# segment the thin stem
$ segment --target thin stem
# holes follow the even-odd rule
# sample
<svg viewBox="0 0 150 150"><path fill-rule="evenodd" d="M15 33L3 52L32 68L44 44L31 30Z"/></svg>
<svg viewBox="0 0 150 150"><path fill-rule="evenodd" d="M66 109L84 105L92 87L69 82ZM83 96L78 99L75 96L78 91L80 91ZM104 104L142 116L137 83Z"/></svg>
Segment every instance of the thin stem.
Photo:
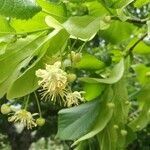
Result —
<svg viewBox="0 0 150 150"><path fill-rule="evenodd" d="M72 45L70 49L70 51L72 51L74 47L77 42L78 38L76 39L75 40Z"/></svg>
<svg viewBox="0 0 150 150"><path fill-rule="evenodd" d="M85 41L79 49L79 54L81 52L85 45L86 45L87 41Z"/></svg>
<svg viewBox="0 0 150 150"><path fill-rule="evenodd" d="M138 19L130 18L126 20L126 22L133 23L142 24L146 24L146 21L150 19L149 18L143 19ZM121 20L116 16L111 16L111 19L114 20Z"/></svg>
<svg viewBox="0 0 150 150"><path fill-rule="evenodd" d="M24 110L25 109L26 110L27 109L30 97L30 95L28 95L26 101Z"/></svg>
<svg viewBox="0 0 150 150"><path fill-rule="evenodd" d="M147 33L145 33L142 37L135 42L127 51L126 56L125 54L125 58L130 55L132 54L132 52L137 45L147 36Z"/></svg>
<svg viewBox="0 0 150 150"><path fill-rule="evenodd" d="M36 92L34 92L35 98L37 103L40 116L41 118L42 116L40 105L39 100L37 96Z"/></svg>

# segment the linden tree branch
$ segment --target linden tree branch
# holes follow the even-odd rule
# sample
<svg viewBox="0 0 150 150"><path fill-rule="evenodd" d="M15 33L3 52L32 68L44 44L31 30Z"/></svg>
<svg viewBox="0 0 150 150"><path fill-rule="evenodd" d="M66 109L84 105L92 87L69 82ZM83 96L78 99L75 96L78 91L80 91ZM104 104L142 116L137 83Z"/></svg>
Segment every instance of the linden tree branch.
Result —
<svg viewBox="0 0 150 150"><path fill-rule="evenodd" d="M142 37L137 40L127 51L125 55L125 58L130 55L132 54L132 52L137 45L147 36L147 33L145 33Z"/></svg>

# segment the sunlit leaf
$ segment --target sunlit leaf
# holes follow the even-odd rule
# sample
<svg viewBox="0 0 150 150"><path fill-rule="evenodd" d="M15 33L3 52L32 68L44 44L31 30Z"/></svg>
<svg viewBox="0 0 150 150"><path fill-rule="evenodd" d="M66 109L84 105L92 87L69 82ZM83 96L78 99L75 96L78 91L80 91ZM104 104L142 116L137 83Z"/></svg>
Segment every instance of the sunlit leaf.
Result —
<svg viewBox="0 0 150 150"><path fill-rule="evenodd" d="M124 71L124 60L123 59L113 68L112 72L108 78L102 79L96 78L84 77L80 78L80 81L83 81L89 83L101 83L112 84L117 82L122 78Z"/></svg>
<svg viewBox="0 0 150 150"><path fill-rule="evenodd" d="M99 30L104 30L108 28L108 23L104 23L104 22L100 17L86 16L80 16L82 17L74 16L76 17L72 17L67 20L63 25L64 27L72 37L77 38L78 38L84 41L88 41L88 40L92 39Z"/></svg>
<svg viewBox="0 0 150 150"><path fill-rule="evenodd" d="M141 7L146 4L150 2L149 0L136 0L134 4L135 7Z"/></svg>
<svg viewBox="0 0 150 150"><path fill-rule="evenodd" d="M94 99L100 95L100 93L101 95L104 89L104 85L99 83L93 83L95 84L88 83L84 83L83 88L85 92L84 96L87 101L93 100Z"/></svg>
<svg viewBox="0 0 150 150"><path fill-rule="evenodd" d="M0 0L0 14L4 15L8 17L12 17L22 19L28 19L32 17L41 10L41 9L42 8L37 5L35 0L12 0L14 1L10 0Z"/></svg>

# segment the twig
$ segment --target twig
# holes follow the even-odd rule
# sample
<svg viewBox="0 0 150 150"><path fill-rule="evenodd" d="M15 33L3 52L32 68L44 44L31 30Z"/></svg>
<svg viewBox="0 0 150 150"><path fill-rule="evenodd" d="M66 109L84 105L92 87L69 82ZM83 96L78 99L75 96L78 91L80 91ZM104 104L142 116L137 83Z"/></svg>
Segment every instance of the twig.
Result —
<svg viewBox="0 0 150 150"><path fill-rule="evenodd" d="M145 33L142 37L137 40L127 51L125 55L125 58L130 55L132 54L132 52L137 45L147 36L147 33Z"/></svg>
<svg viewBox="0 0 150 150"><path fill-rule="evenodd" d="M132 19L130 18L125 21L131 23L132 23L136 24L134 23L139 24L146 24L146 21L149 19L142 19L144 20L138 19ZM116 16L112 16L111 19L114 20L121 20Z"/></svg>

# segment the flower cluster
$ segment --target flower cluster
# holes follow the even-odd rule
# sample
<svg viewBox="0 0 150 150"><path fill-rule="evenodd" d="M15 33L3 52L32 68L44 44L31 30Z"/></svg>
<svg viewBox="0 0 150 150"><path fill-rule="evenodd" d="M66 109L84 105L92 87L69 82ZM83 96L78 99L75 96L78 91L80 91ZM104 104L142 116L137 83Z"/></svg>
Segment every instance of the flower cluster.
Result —
<svg viewBox="0 0 150 150"><path fill-rule="evenodd" d="M42 85L42 98L49 99L50 99L55 102L56 101L56 97L59 96L63 98L66 92L67 80L66 72L64 72L61 68L60 70L61 64L61 62L57 61L59 62L54 63L54 65L47 65L47 63L45 69L40 69L36 71L36 76L41 78L42 80L41 79L38 83L41 87Z"/></svg>
<svg viewBox="0 0 150 150"><path fill-rule="evenodd" d="M13 114L13 115L8 118L8 121L11 122L23 124L24 127L27 127L27 129L32 129L32 127L36 127L37 125L34 118L32 117L38 114L36 113L32 114L24 109L20 109L22 110L19 110L14 113Z"/></svg>
<svg viewBox="0 0 150 150"><path fill-rule="evenodd" d="M82 92L74 91L76 92L71 92L71 91L68 87L68 77L67 73L63 70L61 68L61 63L59 60L52 65L47 65L46 63L45 69L40 69L36 71L36 76L42 79L37 83L42 87L42 90L40 90L42 94L42 99L46 99L45 100L49 99L54 102L56 102L56 98L59 97L63 100L64 104L69 107L75 104L77 106L79 101L83 101L83 99L81 95Z"/></svg>
<svg viewBox="0 0 150 150"><path fill-rule="evenodd" d="M82 101L84 101L84 98L80 95L83 93L85 93L81 91L81 92L76 91L72 93L68 93L66 96L66 106L69 107L73 105L73 104L78 105L79 104L79 100Z"/></svg>

